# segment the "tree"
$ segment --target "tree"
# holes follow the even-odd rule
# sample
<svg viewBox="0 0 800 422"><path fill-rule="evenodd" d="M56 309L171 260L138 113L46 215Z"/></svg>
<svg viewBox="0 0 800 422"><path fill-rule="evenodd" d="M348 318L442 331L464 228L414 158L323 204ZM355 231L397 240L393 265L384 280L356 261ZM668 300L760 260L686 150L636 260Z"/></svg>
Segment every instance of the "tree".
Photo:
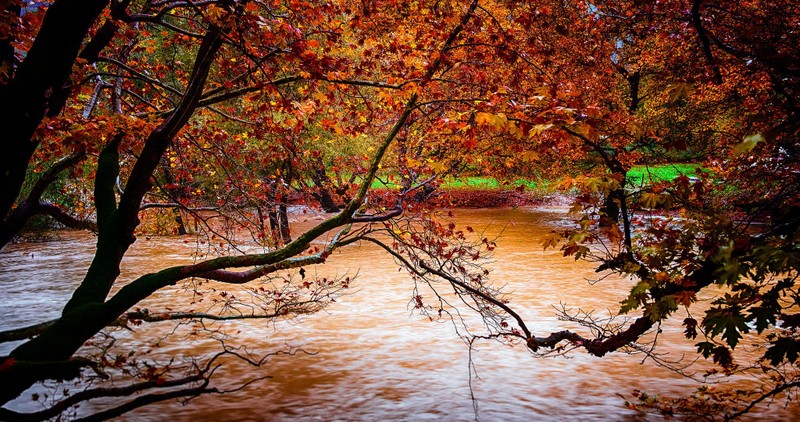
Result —
<svg viewBox="0 0 800 422"><path fill-rule="evenodd" d="M572 211L578 215L578 229L554 233L544 247L561 246L565 255L596 262L599 274L615 273L632 282L630 295L621 302L620 313L638 316L609 330L588 318L578 318L593 332L592 337L566 330L537 336L503 302L494 306L518 321L514 330L498 330L496 336L518 337L536 354L567 343L600 357L619 350L646 350L636 343L657 329L660 323L685 311L686 338L695 342L699 353L719 364L726 375L746 369L769 378L727 414L732 417L775 395L798 387L795 314L797 302L798 168L797 64L796 30L800 16L796 6L777 1L754 5L729 2L711 4L697 0L688 5L681 2L564 2L493 9L491 24L486 24L493 42L471 37L466 45L479 66L466 69L457 82L481 101L447 102L451 120L474 150L487 141L508 143L501 148L534 153L525 157L546 168L564 164L553 155L570 157L578 176L566 179L565 186L579 191ZM695 180L685 177L635 186L625 175L633 164L661 162L681 157L702 158L704 169ZM739 365L733 353L746 333L755 332L760 360ZM690 311L700 295L712 295L712 305L698 321ZM437 273L419 263L421 270Z"/></svg>
<svg viewBox="0 0 800 422"><path fill-rule="evenodd" d="M778 0L756 4L732 2L545 1L521 4L509 1L332 3L224 1L184 2L126 1L80 3L57 0L44 13L3 14L3 27L20 29L2 40L23 52L4 81L0 101L11 153L3 157L3 245L36 213L48 213L68 225L97 228L97 257L58 320L7 333L8 338L29 338L0 363L4 403L41 379L73 379L88 367L99 373L114 366L75 356L83 344L111 325L176 319L235 318L231 314L151 313L134 308L159 288L192 278L239 284L327 259L332 250L360 240L374 243L396 258L418 284L450 289L484 322L486 332L477 337L524 343L535 356L575 347L599 357L618 351L637 350L658 357L639 343L668 318L681 318L700 354L717 362L726 374L737 369L733 353L745 333L755 330L762 357L753 368L773 376L760 393L729 415L798 385L797 359L798 193L798 5ZM429 217L412 202L425 198L440 176L467 170L512 176L560 172L574 194L578 228L553 234L544 247L561 246L565 255L594 261L601 276L615 272L631 283L630 295L621 301L620 313L636 314L629 322L600 328L592 319L563 314L586 325L589 334L567 331L539 334L520 317L514 302L491 283L480 258L496 246L491 239L470 240L470 231ZM244 227L264 253L221 256L143 276L110 294L141 221L164 209L176 209L198 222L198 229L235 251L244 243L235 227ZM77 400L170 387L168 394L148 393L102 415L112 416L156 400L206 393L218 356L187 367L183 377L168 378L169 370L143 371L128 390L91 389ZM284 290L267 288L247 318L275 318L319 310L347 284L313 283L301 280ZM285 225L286 196L299 190L323 198L331 178L348 179L339 213L303 234L293 234ZM93 176L93 193L75 199L92 204L97 221L85 221L46 201L47 187L66 170ZM631 165L687 158L704 160L700 176L635 185L626 177ZM365 158L326 155L317 142L330 138L365 144ZM371 182L393 163L401 189L382 200L369 195ZM456 311L440 294L431 304L415 296L416 309L436 317ZM700 321L689 312L699 295L715 296ZM332 229L336 233L321 251L310 244ZM54 415L76 403L67 400L48 411ZM353 167L350 175L333 168L339 161ZM230 231L212 220L224 215ZM53 48L59 50L52 63L45 59ZM223 356L237 353L222 345ZM232 297L223 306L238 306Z"/></svg>
<svg viewBox="0 0 800 422"><path fill-rule="evenodd" d="M152 314L133 307L163 287L195 278L239 285L276 272L325 261L333 250L362 238L369 230L352 230L352 224L382 222L398 215L399 209L371 212L365 200L388 147L415 111L421 93L442 67L442 60L420 60L430 51L442 51L458 39L473 15L477 2L409 19L402 7L396 16L392 5L377 4L365 14L346 3L204 1L200 2L77 2L58 0L48 7L40 26L32 25L9 43L25 46L23 37L37 35L2 92L3 121L14 129L6 141L13 154L3 155L4 239L7 244L29 216L40 210L42 194L58 173L82 161L94 181L92 200L96 218L97 251L85 277L57 320L3 333L5 341L29 338L2 360L0 397L6 403L40 380L74 380L88 367L101 377L116 369L134 380L125 388L89 388L35 414L24 415L3 409L4 419L51 418L86 400L163 389L166 393L151 392L94 416L108 418L155 401L216 391L208 385L219 357L237 354L226 347L205 362L186 365L184 376L169 378L171 366L141 370L141 362L107 361L103 356L86 358L75 353L107 327L122 324L190 319L283 318L319 310L348 283L300 282L281 291L260 289L246 314L229 312L238 302L227 302L221 314L182 312ZM134 241L143 208L160 208L153 199L168 197L172 206L194 213L206 198L218 198L218 208L244 225L251 216L243 209L259 199L261 179L237 179L240 168L228 167L255 157L240 155L248 138L283 143L295 155L305 122L317 107L330 116L321 125L342 134L371 132L378 136L357 190L337 214L291 240L282 224L282 240L258 253L216 257L142 276L113 292L124 255ZM424 18L436 21L418 52L401 44L408 66L390 68L408 82L393 84L359 77L385 74L379 62L345 56L351 45L376 43L375 37L389 38L386 28L401 21L422 31ZM348 95L363 88L394 90L391 102L369 110L369 116L390 129L370 130L367 118L333 120L350 112L366 113L364 103ZM220 186L214 178L196 178L196 192L177 194L176 179L192 184L190 172L212 158L212 169L226 174ZM25 174L64 154L41 175L25 198L19 199ZM289 184L294 165L289 156L272 157L270 147L262 159L284 161L273 169ZM337 231L324 248L314 248L310 243L332 230ZM230 131L248 125L244 135L230 137ZM229 100L237 100L227 110L216 107ZM113 29L99 41L107 22ZM375 22L375 31L359 19ZM163 62L172 51L171 67ZM7 14L12 26L19 17ZM294 92L280 90L295 83ZM119 368L129 363L139 370ZM215 192L202 195L212 184ZM94 23L103 14L105 24ZM91 40L80 48L87 34ZM58 95L67 96L56 105ZM226 239L235 248L235 238Z"/></svg>

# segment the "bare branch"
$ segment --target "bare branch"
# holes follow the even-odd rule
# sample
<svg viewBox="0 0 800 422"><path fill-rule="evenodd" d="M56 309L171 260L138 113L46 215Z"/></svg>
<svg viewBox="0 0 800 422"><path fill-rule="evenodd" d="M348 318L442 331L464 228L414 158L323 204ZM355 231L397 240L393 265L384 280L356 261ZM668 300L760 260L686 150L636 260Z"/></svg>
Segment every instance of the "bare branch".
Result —
<svg viewBox="0 0 800 422"><path fill-rule="evenodd" d="M98 421L104 421L118 416L144 406L159 402L178 398L191 397L195 397L204 394L219 392L217 388L208 388L209 381L207 379L204 383L197 387L178 390L165 393L154 393L141 396L124 404L108 410L83 418L76 420L81 422Z"/></svg>
<svg viewBox="0 0 800 422"><path fill-rule="evenodd" d="M142 310L127 313L113 324L127 327L130 320L152 323L170 321L188 320L192 319L201 320L224 321L254 319L270 319L284 316L284 314L275 313L273 314L256 314L234 315L219 315L206 313L192 312L176 312L166 313L150 312L146 310Z"/></svg>
<svg viewBox="0 0 800 422"><path fill-rule="evenodd" d="M446 280L450 283L456 285L490 303L502 309L516 320L518 325L524 333L526 339L532 338L532 334L523 320L520 315L503 302L455 278L443 271L433 268L423 261L419 261L419 266L423 269L440 277Z"/></svg>
<svg viewBox="0 0 800 422"><path fill-rule="evenodd" d="M775 388L765 393L761 396L755 400L751 402L748 406L741 410L733 414L725 416L725 420L732 420L750 412L755 406L766 399L773 397L789 389L796 388L800 387L800 381L785 383L779 385Z"/></svg>
<svg viewBox="0 0 800 422"><path fill-rule="evenodd" d="M15 412L5 409L0 409L0 418L6 421L41 421L56 417L66 410L83 402L99 398L108 397L126 397L145 390L155 388L169 388L188 384L201 381L205 381L204 374L199 374L182 378L170 380L154 380L137 383L122 387L100 388L91 389L74 393L63 400L44 410L32 413L21 413ZM195 394L186 394L165 398L183 397ZM90 416L87 420L92 420ZM188 390L178 390L181 391L190 391Z"/></svg>

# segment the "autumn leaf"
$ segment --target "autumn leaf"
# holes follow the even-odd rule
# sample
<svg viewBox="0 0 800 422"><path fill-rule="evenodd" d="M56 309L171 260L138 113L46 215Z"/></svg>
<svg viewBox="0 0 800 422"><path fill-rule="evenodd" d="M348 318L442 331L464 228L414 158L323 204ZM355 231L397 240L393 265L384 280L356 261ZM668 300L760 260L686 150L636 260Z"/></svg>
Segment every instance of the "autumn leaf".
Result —
<svg viewBox="0 0 800 422"><path fill-rule="evenodd" d="M680 83L674 83L667 85L667 87L664 91L668 98L668 103L673 103L683 98L687 97L694 91L694 87L692 84L679 82Z"/></svg>
<svg viewBox="0 0 800 422"><path fill-rule="evenodd" d="M678 303L683 305L688 308L696 299L694 291L683 290L674 294L675 300Z"/></svg>
<svg viewBox="0 0 800 422"><path fill-rule="evenodd" d="M551 247L556 247L559 243L562 237L559 233L551 232L543 237L541 244L544 250L546 250Z"/></svg>
<svg viewBox="0 0 800 422"><path fill-rule="evenodd" d="M500 131L504 129L509 123L506 116L502 113L496 114L481 112L477 112L475 118L475 120L478 125L491 125L495 130Z"/></svg>
<svg viewBox="0 0 800 422"><path fill-rule="evenodd" d="M746 136L743 141L733 147L733 156L739 156L743 154L747 153L753 150L758 143L765 141L764 136L760 133L750 135Z"/></svg>
<svg viewBox="0 0 800 422"><path fill-rule="evenodd" d="M684 334L687 339L695 339L698 333L696 329L697 325L697 321L693 318L685 318L682 325L686 326Z"/></svg>

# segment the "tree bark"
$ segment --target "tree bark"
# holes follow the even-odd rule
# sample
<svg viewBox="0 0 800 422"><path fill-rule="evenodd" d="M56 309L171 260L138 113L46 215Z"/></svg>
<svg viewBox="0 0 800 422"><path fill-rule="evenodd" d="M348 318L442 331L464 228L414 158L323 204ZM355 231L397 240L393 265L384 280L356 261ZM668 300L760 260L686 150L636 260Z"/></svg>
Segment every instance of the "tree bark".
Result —
<svg viewBox="0 0 800 422"><path fill-rule="evenodd" d="M323 210L327 213L339 212L339 208L336 204L330 192L330 179L327 175L321 160L314 169L314 173L312 179L314 183L319 191L319 194L315 195L320 203Z"/></svg>
<svg viewBox="0 0 800 422"><path fill-rule="evenodd" d="M9 83L0 95L0 127L4 128L2 146L5 152L0 157L0 186L4 187L0 193L0 217L5 219L18 196L24 180L28 164L39 142L34 137L35 130L53 107L54 94L60 91L68 79L84 38L100 14L108 4L109 0L57 0L49 7L35 41Z"/></svg>
<svg viewBox="0 0 800 422"><path fill-rule="evenodd" d="M108 156L108 162L98 164L95 196L99 231L97 252L84 280L74 293L64 310L64 314L85 303L102 302L108 294L120 271L119 266L123 256L131 244L135 241L134 232L139 223L138 215L143 197L151 189L151 179L165 152L178 132L188 121L196 108L212 64L223 41L221 29L213 27L208 30L198 51L188 87L178 107L149 135L144 147L132 170L117 208L113 204L115 192L116 174L108 170L101 172L101 167L115 165L112 157ZM115 149L106 154L117 154Z"/></svg>

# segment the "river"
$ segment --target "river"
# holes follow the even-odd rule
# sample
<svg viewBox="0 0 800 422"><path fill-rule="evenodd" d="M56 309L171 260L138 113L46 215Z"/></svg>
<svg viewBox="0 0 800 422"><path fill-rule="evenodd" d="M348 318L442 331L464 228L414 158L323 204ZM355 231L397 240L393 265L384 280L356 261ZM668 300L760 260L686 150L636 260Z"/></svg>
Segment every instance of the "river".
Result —
<svg viewBox="0 0 800 422"><path fill-rule="evenodd" d="M233 394L204 396L185 405L169 401L127 414L125 420L200 420L324 420L472 420L476 417L469 387L471 383L481 421L566 420L648 420L661 418L625 407L623 396L630 399L635 388L653 394L678 395L690 393L697 384L638 355L613 354L600 359L575 351L565 357L535 358L521 345L511 347L490 341L478 341L472 351L475 374L469 374L469 348L459 337L452 323L435 321L414 313L409 305L413 286L408 275L389 257L372 245L350 247L330 257L327 264L308 269L315 275L357 274L352 290L323 312L276 324L255 321L227 324L238 330L238 341L260 354L299 346L308 353L274 356L261 369L235 363L221 369L216 379L220 386L235 386L239 380L266 375L272 376ZM563 209L455 210L455 221L493 235L501 233L493 259L491 278L513 292L512 304L536 334L543 335L555 330L576 327L556 319L553 304L595 311L601 316L615 310L632 285L626 280L609 278L593 285L587 281L597 277L591 264L562 257L560 251L543 251L539 241L549 232L570 223ZM9 245L0 255L0 330L55 318L93 256L94 237L81 232L64 232L60 241ZM173 264L190 262L195 245L170 238L140 238L125 259L121 281ZM670 352L670 357L694 356L694 341L683 340L679 323L663 327L659 351ZM214 351L215 342L162 341L156 352L177 355ZM120 344L138 348L153 346L152 332L146 325L123 337ZM176 297L188 294L177 288L160 294L146 304L153 311L177 306ZM757 418L794 416L795 410L783 408L781 401L753 415ZM4 344L0 352L7 353L10 345ZM311 217L306 226L321 217Z"/></svg>

